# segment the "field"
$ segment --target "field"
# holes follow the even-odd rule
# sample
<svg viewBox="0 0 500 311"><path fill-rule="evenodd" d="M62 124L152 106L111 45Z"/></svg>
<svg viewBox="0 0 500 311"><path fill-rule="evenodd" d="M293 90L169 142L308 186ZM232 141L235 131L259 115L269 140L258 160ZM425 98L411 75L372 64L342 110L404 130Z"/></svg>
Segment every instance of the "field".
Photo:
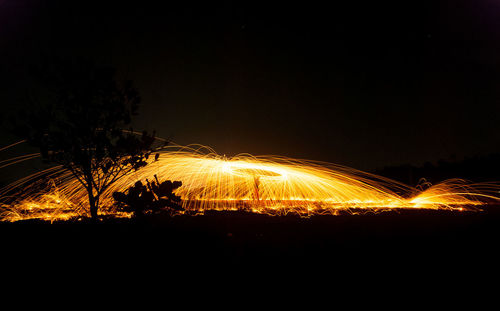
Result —
<svg viewBox="0 0 500 311"><path fill-rule="evenodd" d="M240 212L212 212L199 216L177 216L157 215L140 220L128 219L107 219L98 223L82 222L57 222L52 224L35 220L0 224L4 255L3 259L13 263L23 262L29 266L58 265L62 267L87 264L101 266L117 264L130 267L176 265L203 267L218 265L237 268L246 266L305 269L318 266L333 267L337 265L366 266L411 264L424 266L443 265L461 265L466 266L490 263L494 259L500 235L500 215L498 207L490 207L481 212L411 211L405 210L359 215L317 216L302 218L295 216L271 216Z"/></svg>

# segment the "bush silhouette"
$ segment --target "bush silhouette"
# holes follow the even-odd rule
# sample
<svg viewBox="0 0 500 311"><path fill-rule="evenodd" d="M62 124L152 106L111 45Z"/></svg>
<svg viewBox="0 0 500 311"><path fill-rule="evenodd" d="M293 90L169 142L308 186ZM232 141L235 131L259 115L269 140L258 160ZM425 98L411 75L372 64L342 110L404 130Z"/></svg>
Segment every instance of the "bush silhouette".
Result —
<svg viewBox="0 0 500 311"><path fill-rule="evenodd" d="M120 209L127 212L133 212L136 218L148 213L154 213L167 208L173 212L184 210L180 204L181 200L180 196L175 195L173 192L183 184L179 181L171 181L169 180L160 182L155 174L155 181L151 182L148 179L144 185L141 181L138 181L124 192L114 192L113 197Z"/></svg>

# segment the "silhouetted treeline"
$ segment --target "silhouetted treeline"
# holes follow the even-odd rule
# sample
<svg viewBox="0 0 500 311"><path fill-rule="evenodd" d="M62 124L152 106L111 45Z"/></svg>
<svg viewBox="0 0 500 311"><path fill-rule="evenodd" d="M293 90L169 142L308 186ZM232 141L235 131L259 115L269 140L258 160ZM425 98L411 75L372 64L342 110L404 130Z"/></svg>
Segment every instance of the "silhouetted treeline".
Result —
<svg viewBox="0 0 500 311"><path fill-rule="evenodd" d="M462 160L440 160L435 163L427 162L421 166L417 166L408 164L397 166L388 166L374 171L375 174L390 178L410 185L415 186L422 177L434 184L441 181L452 178L457 178L466 179L475 182L496 181L500 181L500 154L489 154L491 155L467 157Z"/></svg>

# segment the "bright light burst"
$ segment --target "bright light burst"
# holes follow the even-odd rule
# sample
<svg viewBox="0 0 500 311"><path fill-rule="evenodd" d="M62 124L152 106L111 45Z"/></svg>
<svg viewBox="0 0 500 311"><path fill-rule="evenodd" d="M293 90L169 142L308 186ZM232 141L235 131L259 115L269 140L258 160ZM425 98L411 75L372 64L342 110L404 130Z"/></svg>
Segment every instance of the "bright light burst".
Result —
<svg viewBox="0 0 500 311"><path fill-rule="evenodd" d="M210 210L243 210L274 215L294 213L304 216L323 214L337 214L342 211L354 213L395 209L439 209L468 210L498 199L493 193L498 193L498 184L470 184L458 179L446 181L423 190L419 190L385 178L346 167L333 164L275 156L254 156L243 154L229 158L217 154L210 148L198 145L174 146L162 150L158 160L139 170L124 177L106 190L101 199L101 213L130 218L129 214L118 212L113 204L112 193L126 189L138 180L152 179L155 174L162 180L179 180L184 184L175 193L181 196L185 213L198 214ZM70 173L60 167L54 167L20 180L2 189L0 193L0 202L4 202L0 212L0 219L6 221L36 218L50 220L67 219L87 215L88 210L87 193ZM50 179L50 189L40 190L40 183L46 183Z"/></svg>

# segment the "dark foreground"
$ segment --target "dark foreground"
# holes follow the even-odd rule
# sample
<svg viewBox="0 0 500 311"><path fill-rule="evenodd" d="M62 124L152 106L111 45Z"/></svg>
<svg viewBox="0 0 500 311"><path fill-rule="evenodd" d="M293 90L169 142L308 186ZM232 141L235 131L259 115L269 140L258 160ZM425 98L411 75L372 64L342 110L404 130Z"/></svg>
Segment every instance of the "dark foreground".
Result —
<svg viewBox="0 0 500 311"><path fill-rule="evenodd" d="M368 276L374 282L392 277L411 282L416 278L423 279L427 286L438 286L435 280L493 277L498 267L498 252L500 237L500 208L494 207L482 212L409 211L353 216L315 216L307 219L294 216L278 217L232 212L210 214L202 216L184 216L170 217L158 215L139 222L126 219L106 220L96 224L85 222L48 223L36 221L0 224L0 232L2 239L2 267L5 272L22 273L30 275L41 273L47 275L66 274L76 277L92 275L103 280L134 275L171 279L175 275L187 280L209 275L208 279L261 277L263 284L272 279L302 275L335 283L342 277L355 283Z"/></svg>

